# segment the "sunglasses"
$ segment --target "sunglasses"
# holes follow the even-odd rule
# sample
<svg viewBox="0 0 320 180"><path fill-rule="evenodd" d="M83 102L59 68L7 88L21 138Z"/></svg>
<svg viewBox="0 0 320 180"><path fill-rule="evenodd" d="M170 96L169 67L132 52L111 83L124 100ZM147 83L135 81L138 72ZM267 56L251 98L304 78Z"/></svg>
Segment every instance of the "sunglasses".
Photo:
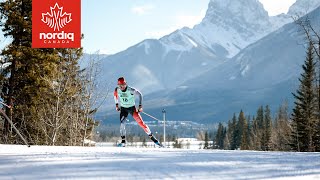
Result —
<svg viewBox="0 0 320 180"><path fill-rule="evenodd" d="M121 89L122 88L126 87L126 84L120 84L118 85Z"/></svg>

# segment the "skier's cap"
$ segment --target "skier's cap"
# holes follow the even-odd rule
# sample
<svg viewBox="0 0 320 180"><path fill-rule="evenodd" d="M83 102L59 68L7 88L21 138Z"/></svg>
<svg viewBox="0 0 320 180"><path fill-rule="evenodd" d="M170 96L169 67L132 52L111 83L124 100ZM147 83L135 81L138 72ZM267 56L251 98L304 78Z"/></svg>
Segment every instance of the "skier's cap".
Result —
<svg viewBox="0 0 320 180"><path fill-rule="evenodd" d="M118 78L118 85L125 85L126 83L125 79L123 78L125 77L122 77Z"/></svg>

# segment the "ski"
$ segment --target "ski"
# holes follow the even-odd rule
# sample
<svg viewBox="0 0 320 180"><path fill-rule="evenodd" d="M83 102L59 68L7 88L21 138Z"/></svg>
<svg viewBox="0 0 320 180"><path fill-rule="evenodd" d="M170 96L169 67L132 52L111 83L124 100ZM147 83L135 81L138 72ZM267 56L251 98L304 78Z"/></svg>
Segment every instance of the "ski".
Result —
<svg viewBox="0 0 320 180"><path fill-rule="evenodd" d="M119 143L118 142L117 147L126 147L126 143Z"/></svg>
<svg viewBox="0 0 320 180"><path fill-rule="evenodd" d="M156 146L157 147L161 148L165 148L165 146L164 146L159 142L155 142Z"/></svg>

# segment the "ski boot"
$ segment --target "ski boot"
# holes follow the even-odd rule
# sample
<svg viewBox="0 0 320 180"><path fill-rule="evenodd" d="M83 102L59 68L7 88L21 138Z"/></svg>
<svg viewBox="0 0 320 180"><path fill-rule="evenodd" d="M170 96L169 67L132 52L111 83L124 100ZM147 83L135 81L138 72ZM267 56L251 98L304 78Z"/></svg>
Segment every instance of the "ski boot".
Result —
<svg viewBox="0 0 320 180"><path fill-rule="evenodd" d="M154 134L150 134L149 137L156 145L158 147L165 147L152 135Z"/></svg>
<svg viewBox="0 0 320 180"><path fill-rule="evenodd" d="M118 146L116 147L126 147L126 143L120 143L116 145Z"/></svg>
<svg viewBox="0 0 320 180"><path fill-rule="evenodd" d="M121 136L121 139L122 137L121 143L117 144L118 147L125 147L126 145L126 143L125 136Z"/></svg>

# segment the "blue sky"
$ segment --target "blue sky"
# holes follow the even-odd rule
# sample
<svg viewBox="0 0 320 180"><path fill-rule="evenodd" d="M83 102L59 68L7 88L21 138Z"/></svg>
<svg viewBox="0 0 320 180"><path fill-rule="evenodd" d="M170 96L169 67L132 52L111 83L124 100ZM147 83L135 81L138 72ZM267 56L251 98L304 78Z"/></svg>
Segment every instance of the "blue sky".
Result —
<svg viewBox="0 0 320 180"><path fill-rule="evenodd" d="M209 1L210 0L128 0L114 1L98 0L90 1L86 0L82 0L82 33L84 33L85 38L82 43L86 51L90 51L91 52L100 49L106 53L114 53L125 49L130 46L135 44L147 38L158 38L175 30L184 26L188 26L191 27L198 22L204 17Z"/></svg>
<svg viewBox="0 0 320 180"><path fill-rule="evenodd" d="M155 38L157 39L178 29L187 26L192 28L195 24L199 23L204 16L209 2L211 0L124 0L116 1L96 0L92 1L86 0L82 0L82 33L84 33L85 38L82 42L85 52L91 53L100 50L101 53L106 53L110 54L119 52L148 38ZM270 15L275 15L283 12L287 12L289 6L295 2L295 0L260 0Z"/></svg>
<svg viewBox="0 0 320 180"><path fill-rule="evenodd" d="M81 30L85 37L82 43L85 52L90 53L96 52L98 49L102 53L106 53L111 54L119 52L148 38L155 38L157 39L176 30L185 26L192 28L195 24L199 23L204 16L209 2L211 0L111 0L81 0L82 10ZM296 0L260 0L263 4L270 15L275 15L283 12L287 13L288 7ZM9 39L4 39L0 31L0 50L11 40Z"/></svg>

